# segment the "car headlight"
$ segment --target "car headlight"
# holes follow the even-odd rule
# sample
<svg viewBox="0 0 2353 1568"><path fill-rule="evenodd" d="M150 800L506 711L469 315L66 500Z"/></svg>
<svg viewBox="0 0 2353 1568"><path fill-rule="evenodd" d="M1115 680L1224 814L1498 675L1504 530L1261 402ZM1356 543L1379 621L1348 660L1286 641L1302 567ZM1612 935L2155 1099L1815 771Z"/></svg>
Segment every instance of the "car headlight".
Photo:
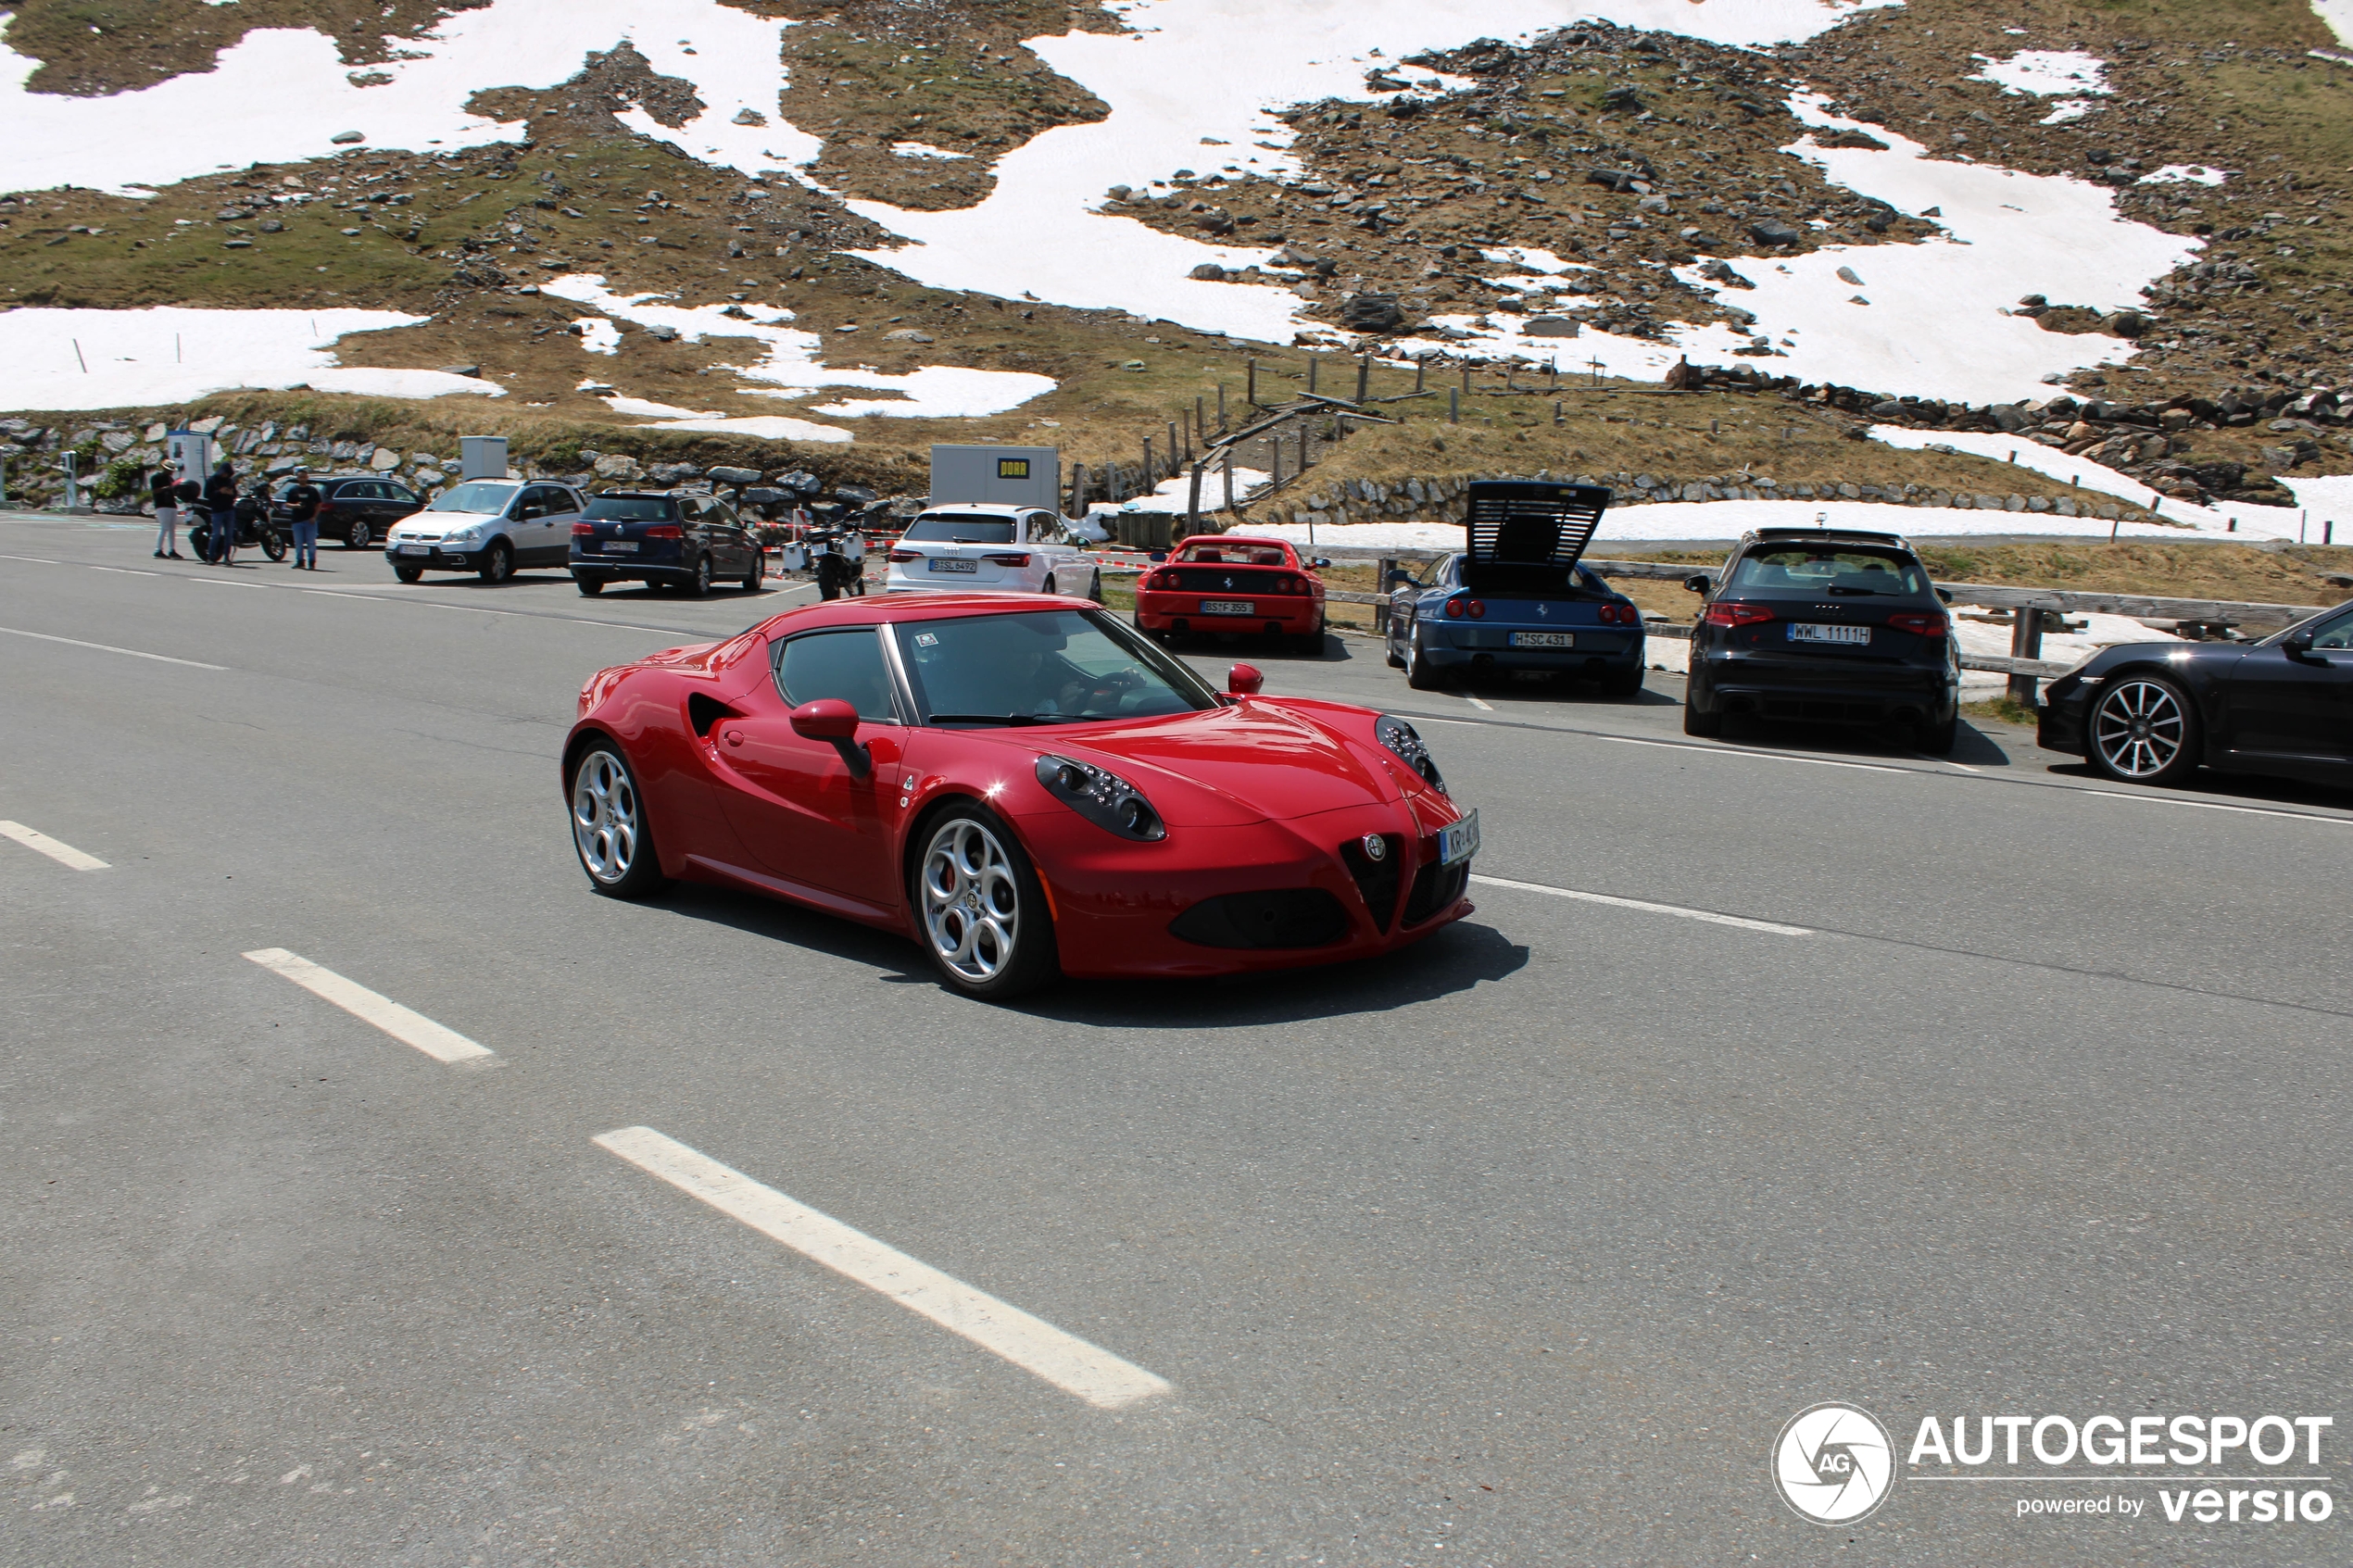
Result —
<svg viewBox="0 0 2353 1568"><path fill-rule="evenodd" d="M1403 720L1385 714L1378 717L1376 723L1376 736L1385 747L1414 770L1428 784L1441 794L1448 793L1440 770L1416 729Z"/></svg>
<svg viewBox="0 0 2353 1568"><path fill-rule="evenodd" d="M481 534L481 529L478 525L453 531L446 534L443 542L446 546L466 546L477 542Z"/></svg>
<svg viewBox="0 0 2353 1568"><path fill-rule="evenodd" d="M1166 838L1166 827L1149 801L1130 783L1107 771L1078 760L1049 754L1040 757L1036 764L1036 776L1048 792L1088 820L1123 838L1139 842L1156 842Z"/></svg>

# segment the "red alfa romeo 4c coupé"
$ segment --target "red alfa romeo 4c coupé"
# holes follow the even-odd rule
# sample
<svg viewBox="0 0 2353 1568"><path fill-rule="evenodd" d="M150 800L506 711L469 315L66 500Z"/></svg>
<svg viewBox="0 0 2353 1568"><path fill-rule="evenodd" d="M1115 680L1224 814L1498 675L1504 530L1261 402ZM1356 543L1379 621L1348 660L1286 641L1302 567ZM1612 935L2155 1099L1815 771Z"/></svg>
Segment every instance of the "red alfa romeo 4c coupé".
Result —
<svg viewBox="0 0 2353 1568"><path fill-rule="evenodd" d="M726 641L661 652L589 678L561 761L574 845L596 892L638 897L673 878L736 886L908 935L922 946L951 989L1002 1000L1062 975L1197 977L1324 962L1392 951L1471 911L1465 887L1478 842L1477 813L1458 808L1416 730L1401 719L1344 704L1260 696L1257 671L1236 665L1226 694L1090 603L1040 596L929 596L824 603L780 614Z"/></svg>

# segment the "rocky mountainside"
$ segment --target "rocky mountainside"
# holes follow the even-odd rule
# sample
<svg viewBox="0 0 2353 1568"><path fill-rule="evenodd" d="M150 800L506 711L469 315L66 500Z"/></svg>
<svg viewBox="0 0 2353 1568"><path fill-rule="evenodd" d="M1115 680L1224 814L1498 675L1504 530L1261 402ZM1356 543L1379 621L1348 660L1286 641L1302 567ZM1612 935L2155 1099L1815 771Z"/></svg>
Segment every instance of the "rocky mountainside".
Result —
<svg viewBox="0 0 2353 1568"><path fill-rule="evenodd" d="M2343 203L2353 139L2353 62L2304 4L1923 0L1862 11L1803 42L1743 46L1592 20L1515 37L1365 53L1356 88L1277 106L1277 141L1200 137L1195 166L1147 169L1090 195L1096 210L1220 250L1185 281L1281 291L1298 306L1298 341L1255 343L1129 311L922 285L895 269L891 212L968 209L1002 189L1006 163L1113 115L1102 95L1049 64L1043 40L1122 31L1116 14L1048 0L980 7L740 0L734 12L780 19L784 92L729 123L814 139L803 163L750 176L704 148L715 80L649 36L616 37L550 87L481 85L465 107L514 128L490 145L403 148L362 139L311 156L158 183L148 196L51 187L0 194L0 307L58 310L383 308L417 320L343 341L344 363L462 375L504 390L495 420L558 467L587 451L875 474L905 470L933 439L1050 439L1102 472L1175 420L1194 445L1193 410L1251 375L1296 383L1312 354L1365 351L1450 366L1541 354L1573 375L1542 421L1473 399L1466 416L1508 435L1529 470L1579 472L1608 420L1591 395L1636 376L1705 397L1784 399L1852 422L2016 433L2128 472L2181 501L2286 505L2278 478L2353 470L2337 389L2353 398ZM1782 276L1831 269L1855 305L1894 309L1885 266L1961 242L1938 205L1867 193L1825 155L1887 154L2009 170L2179 243L2180 264L2126 297L2069 297L2022 284L2000 311L2063 342L2041 394L1990 399L1903 380L1900 356L1806 361ZM103 99L186 80L187 65L269 28L316 28L357 84L432 46L435 28L489 8L396 0L360 24L311 0L22 0L6 33L34 93ZM153 414L220 416L283 447L289 431L431 471L486 407L475 398L396 408L275 381L256 391L11 423L16 488L44 493L63 450L133 462ZM741 339L647 324L546 292L552 280L595 274L615 295L728 312L788 311L812 360L910 387L948 371L1051 377L1054 390L979 414L943 400L897 417L841 419L839 391L750 377ZM1887 319L1894 341L1971 334L1969 324L1914 311ZM1661 490L1733 470L1648 465ZM1918 475L1915 490L1970 488Z"/></svg>

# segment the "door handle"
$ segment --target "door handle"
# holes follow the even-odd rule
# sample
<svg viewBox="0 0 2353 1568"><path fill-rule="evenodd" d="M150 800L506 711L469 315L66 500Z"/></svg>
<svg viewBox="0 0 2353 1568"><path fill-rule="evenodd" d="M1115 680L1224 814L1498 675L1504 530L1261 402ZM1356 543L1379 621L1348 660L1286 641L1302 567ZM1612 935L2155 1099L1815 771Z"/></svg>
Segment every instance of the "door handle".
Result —
<svg viewBox="0 0 2353 1568"><path fill-rule="evenodd" d="M737 729L729 729L724 732L724 738L730 746L738 746L743 743L743 733Z"/></svg>

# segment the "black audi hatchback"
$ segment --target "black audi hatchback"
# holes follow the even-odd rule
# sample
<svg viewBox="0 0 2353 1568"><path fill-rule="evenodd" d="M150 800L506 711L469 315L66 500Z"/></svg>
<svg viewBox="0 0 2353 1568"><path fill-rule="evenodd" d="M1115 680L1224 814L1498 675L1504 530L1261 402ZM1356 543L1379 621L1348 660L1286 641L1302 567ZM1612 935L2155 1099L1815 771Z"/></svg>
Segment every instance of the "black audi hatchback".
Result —
<svg viewBox="0 0 2353 1568"><path fill-rule="evenodd" d="M2271 774L2336 786L2353 785L2353 603L2337 607L2256 643L2163 643L2112 646L2047 684L2037 739L2045 749L2083 756L2099 773L2121 782L2165 785L2185 782L2202 764L2221 771Z"/></svg>
<svg viewBox="0 0 2353 1568"><path fill-rule="evenodd" d="M1693 634L1684 726L1686 734L1718 735L1728 717L1867 726L1907 725L1921 750L1949 752L1957 735L1959 681L1958 655L1944 602L1913 548L1898 535L1856 531L1764 529L1743 535L1720 576L1694 575L1685 584L1705 597Z"/></svg>

